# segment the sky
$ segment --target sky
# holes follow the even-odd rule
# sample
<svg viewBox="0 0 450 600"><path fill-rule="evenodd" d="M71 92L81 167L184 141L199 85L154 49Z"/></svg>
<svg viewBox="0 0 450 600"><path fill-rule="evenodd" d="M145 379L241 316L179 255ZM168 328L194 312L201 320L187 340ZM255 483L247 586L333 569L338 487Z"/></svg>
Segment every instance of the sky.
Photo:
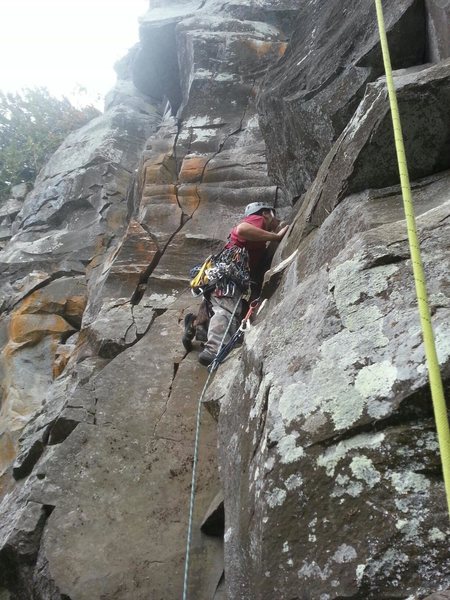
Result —
<svg viewBox="0 0 450 600"><path fill-rule="evenodd" d="M103 97L117 80L113 66L115 61L124 56L129 48L139 41L138 26L138 17L143 15L149 7L149 0L0 0L0 90L4 92L17 92L27 87L46 86L51 94L58 97L65 95L77 106L93 102L99 109L103 110ZM81 94L75 92L79 87L86 88L87 93Z"/></svg>

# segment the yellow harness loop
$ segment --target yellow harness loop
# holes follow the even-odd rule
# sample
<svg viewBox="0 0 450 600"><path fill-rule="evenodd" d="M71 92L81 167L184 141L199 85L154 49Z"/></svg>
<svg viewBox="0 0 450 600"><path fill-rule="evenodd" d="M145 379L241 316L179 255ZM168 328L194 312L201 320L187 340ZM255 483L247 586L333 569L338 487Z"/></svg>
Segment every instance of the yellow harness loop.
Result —
<svg viewBox="0 0 450 600"><path fill-rule="evenodd" d="M450 433L443 387L432 326L424 272L418 238L409 178L401 124L395 88L392 73L392 69L381 0L375 0L379 30L392 118L395 142L409 243L419 311L421 323L431 391L442 463L444 483L450 517Z"/></svg>
<svg viewBox="0 0 450 600"><path fill-rule="evenodd" d="M213 266L212 260L212 256L209 256L205 261L199 271L197 275L192 279L190 283L190 287L197 287L205 284L205 271Z"/></svg>

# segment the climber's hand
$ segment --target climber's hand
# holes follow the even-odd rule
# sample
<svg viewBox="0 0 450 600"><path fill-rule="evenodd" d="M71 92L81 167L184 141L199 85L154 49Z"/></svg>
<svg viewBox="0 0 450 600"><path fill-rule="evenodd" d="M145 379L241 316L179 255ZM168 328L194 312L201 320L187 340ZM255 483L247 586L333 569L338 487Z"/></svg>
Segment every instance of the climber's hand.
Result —
<svg viewBox="0 0 450 600"><path fill-rule="evenodd" d="M281 241L286 233L289 227L289 225L285 225L276 235L277 235L277 241Z"/></svg>

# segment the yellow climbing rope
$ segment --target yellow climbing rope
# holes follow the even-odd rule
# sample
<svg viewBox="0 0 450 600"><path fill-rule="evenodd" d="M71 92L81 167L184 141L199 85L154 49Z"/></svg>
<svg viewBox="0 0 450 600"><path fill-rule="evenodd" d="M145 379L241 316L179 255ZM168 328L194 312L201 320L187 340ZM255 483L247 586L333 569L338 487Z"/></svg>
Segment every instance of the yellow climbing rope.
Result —
<svg viewBox="0 0 450 600"><path fill-rule="evenodd" d="M423 266L418 238L409 178L398 104L392 73L392 69L381 0L375 0L381 46L382 50L393 125L395 142L409 243L422 330L433 405L437 429L449 515L450 517L450 432L443 387L432 326Z"/></svg>

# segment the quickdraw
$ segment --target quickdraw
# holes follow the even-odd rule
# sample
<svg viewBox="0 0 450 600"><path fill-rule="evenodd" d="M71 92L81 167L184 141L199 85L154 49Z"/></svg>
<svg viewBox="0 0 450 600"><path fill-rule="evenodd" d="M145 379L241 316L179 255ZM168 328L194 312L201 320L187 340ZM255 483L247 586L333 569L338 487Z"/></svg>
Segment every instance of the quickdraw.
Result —
<svg viewBox="0 0 450 600"><path fill-rule="evenodd" d="M256 311L256 316L258 316L263 309L268 299L264 299L260 305L260 299L258 298L250 304L250 308L242 321L238 331L240 331L244 333L248 331L252 326L250 319Z"/></svg>

